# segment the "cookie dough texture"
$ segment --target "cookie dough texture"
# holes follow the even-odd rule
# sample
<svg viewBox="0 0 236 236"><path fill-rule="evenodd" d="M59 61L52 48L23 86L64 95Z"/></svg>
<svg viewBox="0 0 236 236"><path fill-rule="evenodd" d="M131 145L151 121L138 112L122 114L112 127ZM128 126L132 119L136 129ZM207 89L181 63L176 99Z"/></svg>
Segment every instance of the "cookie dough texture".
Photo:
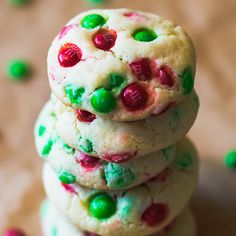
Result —
<svg viewBox="0 0 236 236"><path fill-rule="evenodd" d="M67 235L72 236L88 236L88 233L80 230L76 227L55 208L52 204L45 200L41 207L41 222L43 230L43 236L53 236L51 235L63 236ZM187 208L169 226L165 229L161 230L161 232L151 235L154 236L196 236L196 228L194 216L189 208Z"/></svg>
<svg viewBox="0 0 236 236"><path fill-rule="evenodd" d="M128 9L118 9L116 10L92 10L87 12L83 12L67 23L51 44L48 55L48 75L51 88L54 94L64 103L72 107L86 110L109 119L119 121L131 121L147 118L153 114L158 114L167 106L171 103L178 103L184 100L191 91L193 86L195 73L195 52L190 38L181 27L159 16L144 12L134 12ZM130 84L137 84L144 88L147 94L145 106L135 109L126 106L122 99L124 89ZM103 112L92 105L91 100L96 91L101 88L105 89L109 94L109 98L114 97L114 102L108 107L103 107ZM99 15L100 22L95 22L88 24L84 24L86 17L94 14ZM112 74L118 74L122 76L122 81L110 84L110 78ZM105 43L112 44L109 50L99 48L94 41L98 40L101 44ZM140 35L135 38L135 34L140 31L144 31L152 37L140 39ZM66 59L67 64L62 66L58 58ZM138 63L145 58L144 63ZM67 65L69 60L71 65ZM70 90L69 97L67 91Z"/></svg>
<svg viewBox="0 0 236 236"><path fill-rule="evenodd" d="M73 184L66 188L61 184L53 170L46 164L44 169L43 180L46 192L49 199L63 214L71 220L71 222L81 229L103 235L126 236L137 235L135 236L149 235L157 232L174 220L177 215L182 211L188 202L195 187L198 173L198 163L196 150L188 140L185 138L177 148L177 157L169 167L151 180L141 185L125 191L102 191L113 198L116 204L116 211L110 218L103 220L95 218L91 213L89 206L91 197L102 192L98 190L85 188L77 184ZM142 216L152 204L164 204L167 211L165 217L157 224L151 226L142 220Z"/></svg>
<svg viewBox="0 0 236 236"><path fill-rule="evenodd" d="M69 145L74 148L90 155L96 156L111 162L121 162L129 159L141 157L149 153L171 146L184 136L192 126L197 116L199 104L198 97L194 91L185 101L171 108L163 114L158 116L153 116L148 119L146 119L134 122L116 122L98 117L92 123L81 122L77 119L76 112L72 109L68 108L58 101L56 104L56 113L58 118L57 127L58 132L64 141ZM92 147L93 148L87 149L88 143L91 143ZM116 156L123 156L124 157L118 158Z"/></svg>

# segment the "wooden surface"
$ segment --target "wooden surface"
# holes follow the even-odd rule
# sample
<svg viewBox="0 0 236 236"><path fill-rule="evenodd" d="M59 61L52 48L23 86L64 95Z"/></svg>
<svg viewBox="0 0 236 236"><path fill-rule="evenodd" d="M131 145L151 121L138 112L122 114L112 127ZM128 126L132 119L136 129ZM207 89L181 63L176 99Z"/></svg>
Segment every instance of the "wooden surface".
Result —
<svg viewBox="0 0 236 236"><path fill-rule="evenodd" d="M6 0L0 0L0 7L0 118L0 235L7 226L18 226L26 230L30 236L41 236L38 214L38 207L44 197L40 175L42 164L35 151L33 139L33 126L38 113L47 99L50 92L46 74L46 54L51 41L64 23L80 11L86 10L90 7L81 0L35 0L31 6L15 9L9 6ZM199 186L193 200L193 206L196 213L199 226L199 236L236 236L236 172L229 171L222 163L223 155L227 150L236 146L236 95L235 91L236 83L236 0L199 0L195 1L183 0L110 0L105 7L110 8L128 7L157 13L173 20L184 27L191 35L196 46L198 57L198 67L196 79L196 87L201 99L201 109L196 123L191 131L191 136L197 145L202 160ZM26 58L31 62L34 68L34 76L29 82L20 84L9 82L4 75L4 69L8 60L15 57Z"/></svg>

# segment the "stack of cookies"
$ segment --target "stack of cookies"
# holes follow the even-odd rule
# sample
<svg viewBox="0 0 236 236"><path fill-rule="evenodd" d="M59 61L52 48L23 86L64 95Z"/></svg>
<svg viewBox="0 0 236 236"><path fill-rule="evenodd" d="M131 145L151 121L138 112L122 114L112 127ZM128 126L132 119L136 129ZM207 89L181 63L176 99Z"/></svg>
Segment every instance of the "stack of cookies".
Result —
<svg viewBox="0 0 236 236"><path fill-rule="evenodd" d="M45 236L93 236L97 235L110 236L141 236L145 235L166 236L195 236L195 224L193 216L187 205L197 182L198 168L198 160L196 150L188 138L184 137L194 123L199 107L198 97L193 89L195 70L195 54L191 40L182 28L156 15L124 9L117 10L92 10L78 15L65 26L56 37L50 48L48 56L48 77L53 94L39 115L35 128L35 136L38 153L46 162L43 172L43 181L48 199L42 206L42 223Z"/></svg>

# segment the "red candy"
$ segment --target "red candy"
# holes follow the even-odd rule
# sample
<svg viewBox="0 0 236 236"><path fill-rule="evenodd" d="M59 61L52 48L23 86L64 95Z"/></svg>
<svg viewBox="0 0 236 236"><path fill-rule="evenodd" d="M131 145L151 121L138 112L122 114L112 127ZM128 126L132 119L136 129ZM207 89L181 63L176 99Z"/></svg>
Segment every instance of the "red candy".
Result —
<svg viewBox="0 0 236 236"><path fill-rule="evenodd" d="M142 58L142 59L137 60L131 63L130 66L132 70L132 71L136 76L138 79L143 81L150 80L152 77L152 70L151 63L150 59L146 58Z"/></svg>
<svg viewBox="0 0 236 236"><path fill-rule="evenodd" d="M115 31L111 30L103 29L99 29L101 30L97 31L93 37L93 42L96 48L106 51L109 51L115 44L117 37L117 35Z"/></svg>
<svg viewBox="0 0 236 236"><path fill-rule="evenodd" d="M81 51L75 44L67 43L60 48L58 56L58 60L61 66L64 67L70 67L74 66L79 62L80 62L82 57L82 53Z"/></svg>
<svg viewBox="0 0 236 236"><path fill-rule="evenodd" d="M100 159L92 156L87 155L83 153L80 153L80 157L77 160L83 168L87 168L89 169L97 167L100 161Z"/></svg>
<svg viewBox="0 0 236 236"><path fill-rule="evenodd" d="M174 75L172 70L169 66L165 65L163 65L158 69L157 74L157 79L159 82L161 84L170 88L171 87L173 86L175 82Z"/></svg>
<svg viewBox="0 0 236 236"><path fill-rule="evenodd" d="M134 12L128 12L123 15L127 17L135 18L144 17L138 13Z"/></svg>
<svg viewBox="0 0 236 236"><path fill-rule="evenodd" d="M87 111L83 110L75 110L77 117L78 120L82 122L92 122L96 119L96 115L93 114Z"/></svg>
<svg viewBox="0 0 236 236"><path fill-rule="evenodd" d="M22 230L18 229L10 229L6 231L3 235L4 236L26 236L26 235Z"/></svg>
<svg viewBox="0 0 236 236"><path fill-rule="evenodd" d="M145 89L140 85L136 83L133 83L124 88L121 94L121 98L124 105L129 109L133 111L138 110L144 108L146 104L148 99L148 95Z"/></svg>
<svg viewBox="0 0 236 236"><path fill-rule="evenodd" d="M152 227L155 227L162 223L167 217L169 212L169 208L166 204L160 203L154 203L148 207L143 214L141 218L142 222L146 223L147 224Z"/></svg>
<svg viewBox="0 0 236 236"><path fill-rule="evenodd" d="M71 184L67 184L61 183L65 190L69 192L70 193L77 194L76 190L74 188Z"/></svg>
<svg viewBox="0 0 236 236"><path fill-rule="evenodd" d="M133 158L136 154L136 152L132 154L130 153L114 154L107 154L102 157L108 162L119 163L120 163L128 161Z"/></svg>
<svg viewBox="0 0 236 236"><path fill-rule="evenodd" d="M75 25L67 25L69 26L64 26L61 30L59 34L59 39L62 39L71 29L75 27Z"/></svg>

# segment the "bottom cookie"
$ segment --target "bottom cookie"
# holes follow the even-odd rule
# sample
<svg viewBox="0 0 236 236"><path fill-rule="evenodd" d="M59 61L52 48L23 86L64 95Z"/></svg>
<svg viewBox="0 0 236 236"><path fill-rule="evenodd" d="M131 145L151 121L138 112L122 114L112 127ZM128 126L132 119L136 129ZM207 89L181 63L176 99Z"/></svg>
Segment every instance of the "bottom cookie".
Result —
<svg viewBox="0 0 236 236"><path fill-rule="evenodd" d="M41 207L41 220L43 231L43 236L100 236L93 233L85 232L81 231L68 221L52 204L45 200ZM177 219L160 232L151 236L196 236L196 226L194 217L190 209L188 207Z"/></svg>

